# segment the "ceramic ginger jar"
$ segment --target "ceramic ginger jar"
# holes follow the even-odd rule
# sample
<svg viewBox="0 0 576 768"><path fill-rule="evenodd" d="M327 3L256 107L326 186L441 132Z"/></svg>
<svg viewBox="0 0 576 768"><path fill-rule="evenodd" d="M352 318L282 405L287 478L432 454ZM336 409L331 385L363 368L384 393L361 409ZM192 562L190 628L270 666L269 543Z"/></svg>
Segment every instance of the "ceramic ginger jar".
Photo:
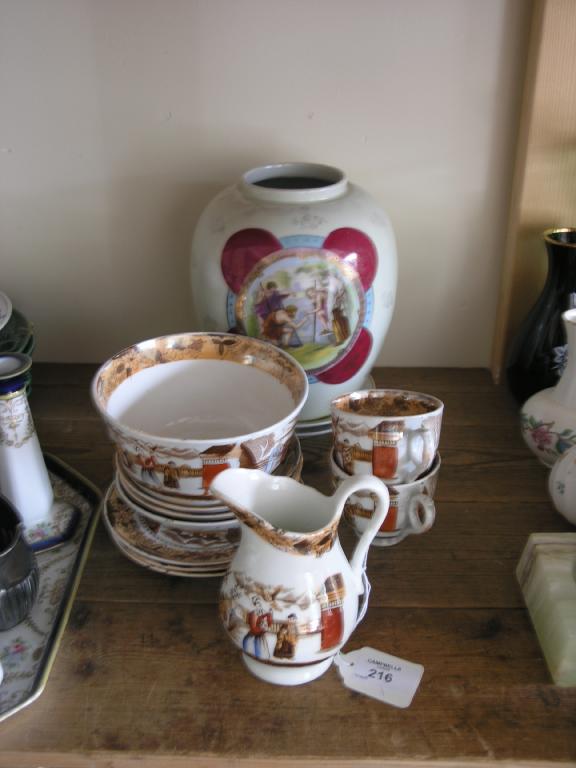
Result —
<svg viewBox="0 0 576 768"><path fill-rule="evenodd" d="M247 172L238 183L223 191L204 209L194 230L191 255L191 278L194 307L199 325L204 330L234 331L263 339L291 353L306 370L310 386L308 399L299 419L305 421L328 418L331 399L362 387L383 345L394 308L397 280L397 261L395 239L389 220L378 204L359 187L349 182L343 172L333 167L306 163L286 163L256 168Z"/></svg>
<svg viewBox="0 0 576 768"><path fill-rule="evenodd" d="M567 451L576 444L576 308L563 313L562 318L565 326L568 346L566 366L560 379L555 386L537 392L528 399L521 409L521 428L524 439L528 446L544 465L551 467Z"/></svg>

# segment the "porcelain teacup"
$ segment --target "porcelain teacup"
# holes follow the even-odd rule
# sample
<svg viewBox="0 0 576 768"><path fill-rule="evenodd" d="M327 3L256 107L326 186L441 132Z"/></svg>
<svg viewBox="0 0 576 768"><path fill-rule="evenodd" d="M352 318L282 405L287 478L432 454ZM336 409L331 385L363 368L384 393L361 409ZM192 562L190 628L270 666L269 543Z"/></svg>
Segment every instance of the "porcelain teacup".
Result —
<svg viewBox="0 0 576 768"><path fill-rule="evenodd" d="M373 474L389 484L411 483L430 469L438 449L443 411L443 402L431 395L404 390L382 389L360 390L332 400L331 411L334 440L334 455L337 463L348 475L361 474Z"/></svg>
<svg viewBox="0 0 576 768"><path fill-rule="evenodd" d="M387 516L372 542L373 546L385 547L397 544L409 535L421 534L429 530L434 523L436 512L433 498L436 488L441 459L437 453L432 466L424 476L410 483L387 485L390 496L390 508ZM373 495L366 491L357 491L347 499L343 516L359 536L366 529L373 514L375 501ZM330 460L333 483L336 488L349 477L337 464L332 453Z"/></svg>

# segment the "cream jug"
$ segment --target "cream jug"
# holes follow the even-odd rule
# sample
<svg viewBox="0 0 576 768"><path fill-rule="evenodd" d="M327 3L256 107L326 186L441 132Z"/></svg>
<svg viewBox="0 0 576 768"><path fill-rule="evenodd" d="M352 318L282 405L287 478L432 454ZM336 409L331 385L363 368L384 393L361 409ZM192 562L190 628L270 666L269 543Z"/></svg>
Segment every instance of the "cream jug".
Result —
<svg viewBox="0 0 576 768"><path fill-rule="evenodd" d="M220 595L220 617L231 639L242 652L245 664L254 675L268 682L284 685L295 685L311 681L325 672L366 612L369 588L365 572L369 545L385 519L389 505L389 494L385 484L374 476L367 475L347 478L332 496L327 496L290 478L272 476L260 470L228 469L217 475L211 486L211 492L227 504L241 523L241 542L222 583ZM347 498L356 491L372 491L377 499L375 512L357 544L350 561L343 552L338 536L338 524Z"/></svg>

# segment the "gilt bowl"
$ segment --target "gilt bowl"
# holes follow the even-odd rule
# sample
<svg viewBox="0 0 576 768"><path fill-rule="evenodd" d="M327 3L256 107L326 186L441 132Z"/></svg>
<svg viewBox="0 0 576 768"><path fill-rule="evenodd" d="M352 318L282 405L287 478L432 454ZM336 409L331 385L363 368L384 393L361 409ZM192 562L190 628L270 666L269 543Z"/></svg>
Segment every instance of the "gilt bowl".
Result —
<svg viewBox="0 0 576 768"><path fill-rule="evenodd" d="M231 467L248 467L273 472L285 456L299 414L307 399L308 383L304 369L289 355L270 343L240 335L201 332L170 335L144 341L120 351L101 366L92 382L92 399L118 450L118 456L124 470L143 489L170 496L182 495L210 498L209 485L218 472Z"/></svg>

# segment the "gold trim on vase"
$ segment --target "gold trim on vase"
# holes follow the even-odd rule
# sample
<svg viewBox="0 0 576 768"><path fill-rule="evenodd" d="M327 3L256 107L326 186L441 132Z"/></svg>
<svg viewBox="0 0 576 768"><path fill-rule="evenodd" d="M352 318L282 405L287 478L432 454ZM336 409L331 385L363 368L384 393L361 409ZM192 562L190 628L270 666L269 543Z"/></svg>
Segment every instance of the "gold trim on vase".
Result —
<svg viewBox="0 0 576 768"><path fill-rule="evenodd" d="M554 245L559 245L570 248L576 248L576 228L568 227L562 227L560 228L550 228L544 231L542 235L544 241ZM559 235L561 234L570 234L574 236L573 242L567 242L553 237L553 235Z"/></svg>
<svg viewBox="0 0 576 768"><path fill-rule="evenodd" d="M26 390L26 386L25 383L22 387L15 391L6 394L0 395L0 401L5 401L13 399L20 396L24 394Z"/></svg>
<svg viewBox="0 0 576 768"><path fill-rule="evenodd" d="M251 337L267 342L293 356L309 373L319 373L332 367L343 357L357 339L363 327L366 314L366 301L363 287L357 272L352 265L345 262L335 253L330 250L306 247L297 247L293 248L282 248L261 259L247 275L237 296L235 304L235 316L239 327ZM295 259L303 262L313 259L326 269L332 269L341 281L342 285L348 292L352 291L357 302L357 316L353 327L345 337L338 333L339 342L320 345L324 348L332 348L339 351L328 361L316 366L309 362L301 362L295 352L295 348L266 336L263 332L253 333L247 327L247 306L250 295L256 283L270 267L287 259Z"/></svg>

